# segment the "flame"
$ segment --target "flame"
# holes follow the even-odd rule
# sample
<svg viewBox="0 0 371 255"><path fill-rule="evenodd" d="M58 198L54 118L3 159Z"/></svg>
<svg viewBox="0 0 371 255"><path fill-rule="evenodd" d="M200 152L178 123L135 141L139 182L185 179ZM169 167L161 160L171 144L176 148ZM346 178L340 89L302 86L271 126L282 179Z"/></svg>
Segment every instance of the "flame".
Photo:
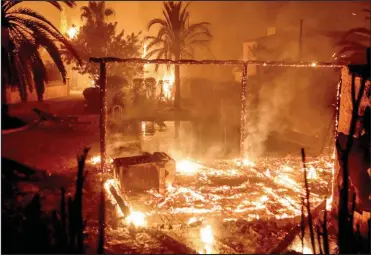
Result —
<svg viewBox="0 0 371 255"><path fill-rule="evenodd" d="M214 241L214 239L212 229L210 225L206 225L206 226L201 228L200 231L201 241L203 244L203 251L198 252L201 254L211 254L213 253L212 249L212 245Z"/></svg>
<svg viewBox="0 0 371 255"><path fill-rule="evenodd" d="M307 175L308 180L309 179L313 179L311 180L316 179L317 179L317 174L316 169L312 166L310 166L309 171Z"/></svg>
<svg viewBox="0 0 371 255"><path fill-rule="evenodd" d="M171 73L169 74L165 71L163 78L163 89L164 97L167 99L172 99L172 88L174 84L175 80L175 77L173 71L169 72Z"/></svg>
<svg viewBox="0 0 371 255"><path fill-rule="evenodd" d="M95 165L96 165L100 164L101 160L101 159L100 155L96 155L98 156L93 156L90 160L90 164ZM107 163L111 164L113 163L113 159L111 158L107 158Z"/></svg>
<svg viewBox="0 0 371 255"><path fill-rule="evenodd" d="M190 160L181 160L176 162L176 171L181 173L184 174L192 174L197 172L202 167L201 165Z"/></svg>
<svg viewBox="0 0 371 255"><path fill-rule="evenodd" d="M126 222L129 224L133 224L136 227L145 227L147 226L146 215L144 213L137 211L131 211L130 215L126 218Z"/></svg>
<svg viewBox="0 0 371 255"><path fill-rule="evenodd" d="M234 160L237 166L241 167L242 166L252 167L256 166L254 162L245 157L244 159L240 160L241 159L236 159Z"/></svg>
<svg viewBox="0 0 371 255"><path fill-rule="evenodd" d="M120 218L124 218L125 216L115 199L113 195L110 190L111 186L113 186L116 190L120 190L118 181L114 179L108 179L104 184L104 189L110 202L114 205L116 212L119 217ZM125 222L130 225L131 224L135 226L136 227L146 227L147 225L146 216L144 213L137 211L131 210L133 209L129 207L130 211L130 215L125 218L124 221Z"/></svg>
<svg viewBox="0 0 371 255"><path fill-rule="evenodd" d="M326 208L324 208L328 211L331 211L332 207L333 196L331 195L326 201Z"/></svg>
<svg viewBox="0 0 371 255"><path fill-rule="evenodd" d="M79 30L76 26L72 26L72 27L68 29L67 33L70 39L74 39L77 35L79 31Z"/></svg>
<svg viewBox="0 0 371 255"><path fill-rule="evenodd" d="M141 127L142 135L144 135L145 137L146 133L146 122L144 121L141 122Z"/></svg>

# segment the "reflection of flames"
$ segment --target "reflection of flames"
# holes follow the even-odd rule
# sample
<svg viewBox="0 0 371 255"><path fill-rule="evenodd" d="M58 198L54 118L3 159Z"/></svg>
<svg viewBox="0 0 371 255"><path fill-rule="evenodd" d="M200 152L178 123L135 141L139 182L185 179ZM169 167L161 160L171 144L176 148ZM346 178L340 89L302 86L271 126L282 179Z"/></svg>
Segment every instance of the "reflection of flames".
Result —
<svg viewBox="0 0 371 255"><path fill-rule="evenodd" d="M201 254L211 254L213 253L212 249L212 245L214 241L214 239L212 229L210 225L208 225L206 226L201 228L200 231L201 240L203 244L203 251L198 252Z"/></svg>
<svg viewBox="0 0 371 255"><path fill-rule="evenodd" d="M167 99L172 99L172 88L174 84L175 79L173 71L169 72L171 73L169 74L165 71L163 78L163 88L164 97Z"/></svg>
<svg viewBox="0 0 371 255"><path fill-rule="evenodd" d="M120 190L119 185L117 181L113 179L108 179L104 184L104 188L110 202L115 206L115 210L118 216L121 218L125 217L124 213L123 212L119 206L110 190L112 186L116 191ZM130 215L125 218L124 222L129 225L133 225L136 227L146 227L147 225L146 216L144 213L137 211L133 210L129 207L130 211Z"/></svg>

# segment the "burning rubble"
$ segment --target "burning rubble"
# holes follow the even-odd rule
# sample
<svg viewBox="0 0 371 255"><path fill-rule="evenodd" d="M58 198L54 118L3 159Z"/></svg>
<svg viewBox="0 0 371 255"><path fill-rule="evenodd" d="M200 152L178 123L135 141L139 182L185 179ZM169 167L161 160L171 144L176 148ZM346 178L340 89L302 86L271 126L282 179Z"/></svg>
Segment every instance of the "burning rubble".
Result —
<svg viewBox="0 0 371 255"><path fill-rule="evenodd" d="M247 160L219 160L198 162L190 159L177 160L175 175L162 184L165 188L165 192L158 187L153 187L143 192L129 190L123 191L122 182L115 172L115 176L105 181L105 190L108 195L109 200L115 207L116 214L121 224L138 228L155 229L167 229L183 242L187 239L191 246L200 253L208 254L223 251L224 244L220 240L227 238L225 233L219 233L222 226L239 225L243 222L242 227L233 227L231 231L246 231L246 225L250 229L252 222L282 221L287 222L300 217L301 211L301 198L303 194L303 171L300 158L291 156L283 158L265 158L255 162ZM307 164L311 191L311 204L316 205L322 202L325 197L329 197L331 186L331 177L333 169L332 161L330 156L323 156L311 159ZM247 252L246 248L234 248L224 252ZM123 207L111 191L115 189L122 199ZM233 247L230 242L227 247Z"/></svg>

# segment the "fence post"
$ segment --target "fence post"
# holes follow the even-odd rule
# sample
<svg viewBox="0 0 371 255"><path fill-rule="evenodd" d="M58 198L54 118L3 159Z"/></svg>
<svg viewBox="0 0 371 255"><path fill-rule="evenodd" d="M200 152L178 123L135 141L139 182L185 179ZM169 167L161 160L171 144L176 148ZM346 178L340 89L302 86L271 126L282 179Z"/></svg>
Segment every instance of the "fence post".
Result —
<svg viewBox="0 0 371 255"><path fill-rule="evenodd" d="M244 145L245 141L246 133L245 127L246 121L246 99L247 79L247 62L244 62L243 65L242 77L241 84L241 105L240 134L240 157L242 158L244 157L245 149Z"/></svg>
<svg viewBox="0 0 371 255"><path fill-rule="evenodd" d="M100 151L101 165L101 169L102 173L104 172L106 164L106 132L107 114L107 110L106 91L107 93L106 84L106 64L103 59L100 63L100 80L99 84L100 88Z"/></svg>

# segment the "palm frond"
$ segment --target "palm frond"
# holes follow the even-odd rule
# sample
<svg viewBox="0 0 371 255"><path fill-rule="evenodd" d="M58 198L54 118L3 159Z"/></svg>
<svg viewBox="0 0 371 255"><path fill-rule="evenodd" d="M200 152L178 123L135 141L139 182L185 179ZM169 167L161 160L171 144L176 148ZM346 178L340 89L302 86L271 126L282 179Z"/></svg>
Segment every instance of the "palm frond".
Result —
<svg viewBox="0 0 371 255"><path fill-rule="evenodd" d="M29 20L16 17L13 17L12 21L21 25L34 32L35 31L40 31L44 30L45 32L49 34L56 40L63 44L66 49L70 52L72 56L78 60L81 65L81 60L79 56L69 41L57 30L52 29L47 25L37 20Z"/></svg>
<svg viewBox="0 0 371 255"><path fill-rule="evenodd" d="M154 19L150 21L149 22L147 26L149 31L150 30L152 26L158 24L156 25L167 26L167 22L161 19Z"/></svg>
<svg viewBox="0 0 371 255"><path fill-rule="evenodd" d="M355 34L359 33L358 34L370 36L371 32L370 29L364 28L355 28L348 30L343 36L342 38L345 39L349 36Z"/></svg>
<svg viewBox="0 0 371 255"><path fill-rule="evenodd" d="M6 14L9 15L25 15L26 17L36 19L46 23L47 24L56 31L59 31L59 29L57 28L49 21L43 16L32 10L27 8L19 8L17 9L12 11Z"/></svg>
<svg viewBox="0 0 371 255"><path fill-rule="evenodd" d="M57 46L48 36L47 34L42 31L38 31L38 32L35 36L36 42L42 46L44 48L45 48L48 53L53 60L53 61L56 65L62 77L64 84L66 81L66 75L67 75L65 66L61 57L61 55Z"/></svg>

